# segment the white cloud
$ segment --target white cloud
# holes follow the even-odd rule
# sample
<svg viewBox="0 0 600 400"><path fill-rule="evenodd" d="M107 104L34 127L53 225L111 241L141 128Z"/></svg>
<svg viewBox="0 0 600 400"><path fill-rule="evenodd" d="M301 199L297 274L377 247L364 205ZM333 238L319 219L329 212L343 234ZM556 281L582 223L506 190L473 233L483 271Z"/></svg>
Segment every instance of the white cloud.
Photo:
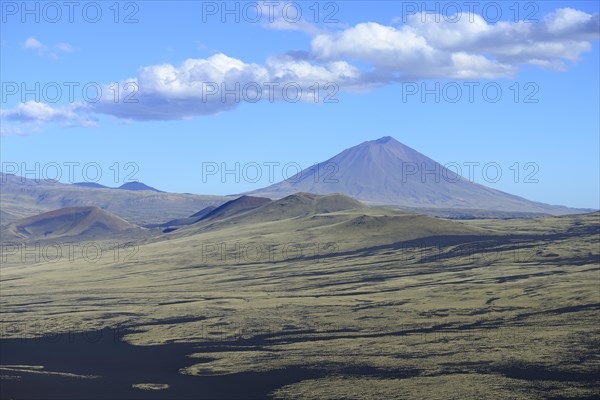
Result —
<svg viewBox="0 0 600 400"><path fill-rule="evenodd" d="M317 35L312 41L311 46L313 54L319 59L326 60L338 60L345 57L360 60L368 60L377 65L385 67L403 64L409 65L417 61L421 62L435 56L435 51L424 38L416 35L412 30L407 28L397 29L393 27L381 25L377 23L362 23L338 33L330 33Z"/></svg>
<svg viewBox="0 0 600 400"><path fill-rule="evenodd" d="M7 119L21 120L26 122L35 120L40 121L47 121L58 118L72 116L70 112L66 110L61 110L55 109L48 105L40 102L29 101L19 104L15 109L8 111L3 111L1 116Z"/></svg>
<svg viewBox="0 0 600 400"><path fill-rule="evenodd" d="M266 68L268 72L268 76L271 81L286 83L293 82L300 84L300 86L307 87L317 82L324 84L328 82L341 82L343 86L348 87L359 82L361 74L358 69L343 61L337 61L321 64L316 64L289 56L270 57L266 63Z"/></svg>
<svg viewBox="0 0 600 400"><path fill-rule="evenodd" d="M448 69L447 76L452 79L493 79L499 77L509 77L514 75L514 68L509 65L502 64L494 60L491 60L481 55L475 55L462 52L456 52L451 55L452 62Z"/></svg>
<svg viewBox="0 0 600 400"><path fill-rule="evenodd" d="M340 61L316 64L289 56L270 57L263 65L250 63L219 53L205 59L187 59L179 66L165 64L143 67L137 76L121 82L121 87L130 84L130 92L121 91L121 97L115 100L112 91L102 90L109 95L103 97L101 101L91 106L94 111L127 119L146 120L179 119L202 115L212 115L233 109L241 103L259 101L285 101L287 96L295 98L297 88L301 88L299 100L314 101L316 93L310 88L317 84L321 90L329 83L333 82L341 87L351 88L355 85L362 85L360 71L346 62ZM285 85L293 85L290 92L283 93ZM125 97L135 91L128 102Z"/></svg>
<svg viewBox="0 0 600 400"><path fill-rule="evenodd" d="M38 54L43 57L47 57L55 60L59 58L57 52L68 53L75 51L70 44L63 42L58 43L52 48L58 51L51 51L50 48L35 38L34 37L30 37L24 41L23 45L25 49L30 49L37 50Z"/></svg>
<svg viewBox="0 0 600 400"><path fill-rule="evenodd" d="M18 104L15 109L4 110L0 110L0 118L7 121L12 121L36 125L51 122L60 122L65 126L91 126L95 125L95 119L89 115L89 107L83 103L75 103L60 107L53 107L40 102L28 101L27 102Z"/></svg>
<svg viewBox="0 0 600 400"><path fill-rule="evenodd" d="M261 101L279 101L294 100L315 101L316 96L315 85L319 87L319 96L332 92L332 88L326 89L327 85L333 83L341 89L360 89L364 86L360 70L343 61L316 63L286 55L268 58L263 65L250 63L219 53L205 59L188 59L178 66L163 64L143 67L137 76L119 82L119 95L115 96L114 86L101 88L102 96L99 101L88 103L84 108L82 103L61 107L52 107L43 103L30 102L19 104L16 108L2 111L2 117L8 120L31 123L61 122L72 125L85 125L90 123L89 113L99 113L132 120L158 120L183 119L201 115L211 115L230 110L245 102Z"/></svg>
<svg viewBox="0 0 600 400"><path fill-rule="evenodd" d="M599 20L598 14L592 15L568 8L559 9L545 17L540 23L504 22L489 24L479 15L465 13L443 18L434 14L414 14L409 17L406 24L398 28L371 22L358 24L343 31L322 33L313 38L311 44L311 54L318 59L330 61L345 59L370 63L375 69L395 73L408 79L444 78L489 79L514 76L521 65L529 64L545 68L565 69L564 61L577 61L583 52L591 50L591 40L598 40Z"/></svg>
<svg viewBox="0 0 600 400"><path fill-rule="evenodd" d="M565 7L549 14L538 23L504 22L489 24L480 16L467 13L444 18L431 14L412 14L404 25L397 27L370 22L361 23L338 31L322 31L303 22L296 25L280 20L270 21L272 29L299 29L311 34L310 51L298 51L271 57L261 64L251 63L220 53L204 58L186 60L179 65L163 64L142 67L136 76L121 81L118 96L107 86L102 88L102 96L98 102L57 107L31 102L20 104L15 109L1 111L2 118L20 123L38 125L55 121L66 126L87 126L96 124L91 114L105 114L124 120L160 120L183 119L201 115L212 115L234 109L241 103L257 101L286 101L282 86L291 85L302 90L299 100L315 100L313 89L316 83L322 91L327 83L333 83L342 91L362 91L404 80L435 79L490 79L514 77L524 64L541 68L563 70L567 68L566 62L576 62L599 37L600 17ZM25 47L46 53L46 46L33 37L25 41ZM72 52L72 45L59 43L54 47L63 52Z"/></svg>
<svg viewBox="0 0 600 400"><path fill-rule="evenodd" d="M493 25L488 25L486 21L480 16L476 14L463 13L459 15L456 14L450 18L439 18L439 15L433 14L416 14L409 16L407 23L404 28L411 30L416 35L424 40L433 47L440 50L457 49L463 49L467 46L471 46L479 37L489 34L493 28ZM518 32L512 32L511 33L518 34Z"/></svg>
<svg viewBox="0 0 600 400"><path fill-rule="evenodd" d="M268 29L287 31L300 31L312 36L318 34L323 31L314 25L305 21L301 20L297 22L291 22L281 18L275 20L271 22L265 22L262 26Z"/></svg>
<svg viewBox="0 0 600 400"><path fill-rule="evenodd" d="M260 1L258 5L261 18L262 26L267 29L290 31L299 31L312 36L322 32L322 30L305 19L302 14L304 11L305 15L309 11L295 2L286 2Z"/></svg>
<svg viewBox="0 0 600 400"><path fill-rule="evenodd" d="M45 47L42 43L33 37L29 37L29 38L25 40L24 44L23 44L26 49L44 49Z"/></svg>
<svg viewBox="0 0 600 400"><path fill-rule="evenodd" d="M598 16L593 16L581 11L570 8L563 8L555 11L556 12L551 13L544 18L543 23L549 32L557 34L562 34L568 32L578 31L581 27L589 24L593 24L595 18L597 27Z"/></svg>

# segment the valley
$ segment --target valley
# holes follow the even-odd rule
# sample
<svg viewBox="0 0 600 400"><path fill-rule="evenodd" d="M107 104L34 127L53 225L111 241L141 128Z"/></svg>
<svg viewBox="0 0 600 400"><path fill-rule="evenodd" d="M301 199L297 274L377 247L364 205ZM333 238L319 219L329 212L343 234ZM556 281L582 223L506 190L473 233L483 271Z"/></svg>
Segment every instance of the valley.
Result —
<svg viewBox="0 0 600 400"><path fill-rule="evenodd" d="M0 289L0 376L4 397L51 399L58 390L63 398L312 398L317 399L364 398L514 398L595 398L599 395L600 294L598 290L600 213L550 206L512 197L498 209L416 207L397 203L390 207L365 203L344 193L320 194L298 191L286 196L263 197L256 194L226 197L170 194L153 189L127 190L24 181L9 177L2 195L3 220ZM403 192L418 193L425 186L443 200L447 189L416 181L402 187ZM389 152L381 143L368 143L368 149ZM70 206L47 211L60 202ZM500 200L504 194L486 191ZM43 213L18 218L35 210Z"/></svg>
<svg viewBox="0 0 600 400"><path fill-rule="evenodd" d="M380 395L387 398L401 392L408 398L419 397L452 383L452 396L476 399L494 386L499 398L555 397L569 392L573 398L592 398L598 393L597 374L600 363L597 353L600 300L597 289L599 213L528 220L489 220L451 221L398 211L366 207L348 198L299 194L218 220L196 223L159 236L139 239L136 255L117 264L111 256L90 263L83 259L46 263L24 262L16 254L4 255L1 284L3 337L20 339L91 332L118 332L124 342L143 347L186 344L185 356L173 366L184 376L198 377L198 381L161 380L155 374L129 376L127 372L119 372L129 384L112 386L117 393L170 397L183 388L219 377L263 376L269 380L282 371L305 370L296 381L283 382L259 395L281 398L332 398ZM60 363L60 373L103 375L103 379L113 379L110 370L101 370L92 359ZM133 390L131 385L142 383L165 384L170 388L154 391ZM2 374L31 379L28 369L3 369ZM12 355L12 364L27 365L27 360ZM52 348L53 339L38 339ZM40 386L57 384L51 378ZM43 349L37 360L44 365ZM228 389L218 393L227 398Z"/></svg>

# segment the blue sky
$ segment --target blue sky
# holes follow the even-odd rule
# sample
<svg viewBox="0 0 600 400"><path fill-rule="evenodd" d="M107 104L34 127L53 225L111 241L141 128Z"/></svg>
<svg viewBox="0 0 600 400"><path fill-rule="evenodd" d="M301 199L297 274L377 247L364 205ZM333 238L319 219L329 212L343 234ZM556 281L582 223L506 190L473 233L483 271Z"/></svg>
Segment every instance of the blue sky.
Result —
<svg viewBox="0 0 600 400"><path fill-rule="evenodd" d="M99 183L117 187L129 176L166 191L231 195L270 184L266 163L276 162L274 182L285 177L284 167L309 167L361 142L389 135L441 163L458 163L466 176L468 163L479 163L472 176L475 181L534 200L577 207L599 208L599 103L598 2L580 2L484 2L470 10L468 2L429 2L423 13L422 2L305 2L274 6L249 2L227 3L235 13L224 15L222 2L120 2L118 16L113 2L76 2L71 23L68 9L58 1L61 17L43 2L29 2L31 13L24 12L21 2L1 1L1 32L2 130L0 154L4 173L14 168L36 170L40 177L54 177L59 165L62 181L69 182L69 164L75 174L72 181L96 180L95 171L100 170ZM202 176L208 162L234 169L239 162L240 174ZM259 163L264 176L257 182L244 178L243 167ZM501 179L483 176L483 166L494 163L503 171ZM231 95L222 100L219 92L223 83L232 90L240 83L239 102ZM296 88L302 89L303 98L291 103ZM255 97L257 87L262 89L260 102L244 101ZM95 4L99 4L102 14L94 24ZM91 102L99 86L103 93L98 102ZM279 86L270 92L264 86L275 81ZM314 97L315 82L320 88L318 103ZM22 85L34 91L23 98ZM68 84L73 86L74 99L68 98ZM139 103L126 103L127 93ZM434 91L422 99L424 87ZM322 102L328 93L336 102ZM287 100L281 88L288 84ZM90 87L86 98L82 86ZM495 99L497 87L503 94ZM295 21L299 9L303 18Z"/></svg>

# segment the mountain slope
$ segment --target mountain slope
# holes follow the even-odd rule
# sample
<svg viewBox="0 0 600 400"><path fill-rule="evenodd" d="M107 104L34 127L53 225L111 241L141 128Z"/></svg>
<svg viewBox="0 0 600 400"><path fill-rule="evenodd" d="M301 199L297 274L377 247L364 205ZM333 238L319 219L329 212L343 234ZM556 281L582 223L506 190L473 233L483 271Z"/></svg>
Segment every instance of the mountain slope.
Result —
<svg viewBox="0 0 600 400"><path fill-rule="evenodd" d="M208 206L197 212L193 214L189 217L187 218L198 218L198 219L202 218L217 208L218 207L212 206Z"/></svg>
<svg viewBox="0 0 600 400"><path fill-rule="evenodd" d="M17 217L11 213L2 209L0 209L0 226L3 226L8 224L13 221L18 219L18 217Z"/></svg>
<svg viewBox="0 0 600 400"><path fill-rule="evenodd" d="M20 238L48 238L69 237L85 235L103 235L132 230L138 228L123 219L97 207L92 206L88 207L68 207L17 220L8 225L8 232Z"/></svg>
<svg viewBox="0 0 600 400"><path fill-rule="evenodd" d="M275 198L281 198L296 192L307 192L319 194L342 193L369 204L405 207L428 208L471 209L553 214L565 214L579 212L566 207L550 205L532 201L471 182L422 154L402 144L391 137L386 137L373 141L369 141L343 151L331 159L303 171L287 180L250 193Z"/></svg>
<svg viewBox="0 0 600 400"><path fill-rule="evenodd" d="M242 196L238 198L227 202L201 217L200 220L203 221L209 220L211 221L220 220L255 209L271 202L271 199L260 197L246 196Z"/></svg>
<svg viewBox="0 0 600 400"><path fill-rule="evenodd" d="M177 227L189 225L193 224L201 220L205 216L217 208L214 206L208 206L197 212L193 214L188 217L175 219L169 221L161 224L152 224L144 226L149 228L164 227L162 228L173 227Z"/></svg>
<svg viewBox="0 0 600 400"><path fill-rule="evenodd" d="M359 210L366 208L363 204L347 196L338 194L328 195L317 195L310 193L296 193L282 199L276 200L243 216L244 221L254 220L260 222L282 220L318 214L326 214L340 211Z"/></svg>

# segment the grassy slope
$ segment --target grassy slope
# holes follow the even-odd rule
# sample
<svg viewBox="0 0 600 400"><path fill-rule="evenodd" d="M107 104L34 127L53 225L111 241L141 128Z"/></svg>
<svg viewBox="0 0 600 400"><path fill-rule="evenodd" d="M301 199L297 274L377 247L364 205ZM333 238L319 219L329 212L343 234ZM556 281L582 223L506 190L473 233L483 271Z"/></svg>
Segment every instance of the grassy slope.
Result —
<svg viewBox="0 0 600 400"><path fill-rule="evenodd" d="M183 371L190 374L225 374L239 371L268 370L297 365L325 371L321 377L281 388L274 394L279 397L350 398L534 398L546 396L594 396L599 388L593 377L598 373L599 319L598 214L523 221L473 221L457 223L396 212L358 209L323 215L309 215L280 222L266 221L249 225L224 221L217 231L187 231L188 236L168 235L169 239L145 243L133 258L115 263L112 253L94 264L79 259L50 264L4 263L2 271L2 322L8 325L20 323L24 334L35 334L34 323L41 323L44 332L89 329L118 325L138 327L139 331L126 339L139 345L169 341L229 342L233 348L212 348L195 356L213 360L199 363ZM310 245L334 242L338 247L323 249L316 258ZM274 243L274 250L258 257L252 249ZM225 260L214 245L221 243L228 247ZM303 258L296 259L295 244L304 247ZM248 245L248 254L235 250L235 244ZM434 232L442 236L425 239Z"/></svg>

